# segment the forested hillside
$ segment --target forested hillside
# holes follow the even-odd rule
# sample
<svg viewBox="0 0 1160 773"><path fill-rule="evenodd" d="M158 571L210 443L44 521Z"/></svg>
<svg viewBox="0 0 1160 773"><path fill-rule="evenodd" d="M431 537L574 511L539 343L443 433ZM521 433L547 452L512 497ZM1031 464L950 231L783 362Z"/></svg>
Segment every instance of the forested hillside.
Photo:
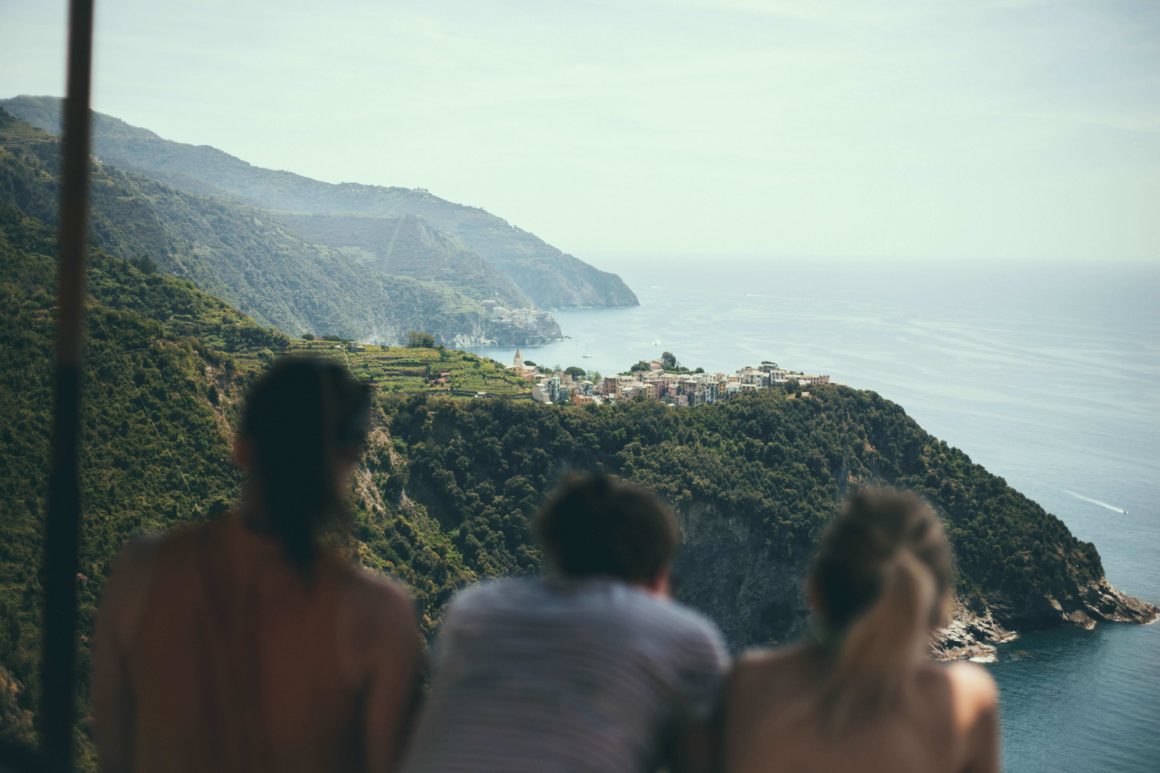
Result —
<svg viewBox="0 0 1160 773"><path fill-rule="evenodd" d="M680 511L687 540L678 568L681 596L716 619L734 646L784 640L801 632L807 617L800 581L820 530L849 486L875 482L916 490L935 504L947 524L959 561L958 591L966 609L992 613L999 625L1016 628L1134 616L1131 604L1106 586L1096 547L1076 540L1059 520L954 449L927 434L897 406L872 392L825 386L800 399L779 390L767 390L715 405L673 410L653 401L630 401L612 408L536 406L494 402L457 404L418 397L393 409L392 436L405 443L408 462L407 491L448 529L469 567L484 575L533 571L536 555L527 549L527 518L561 472L574 468L607 470L655 489Z"/></svg>
<svg viewBox="0 0 1160 773"><path fill-rule="evenodd" d="M98 252L91 257L82 452L83 529L81 563L81 717L88 713L89 648L94 610L111 563L126 538L206 515L235 498L239 479L230 459L230 439L240 397L256 373L291 343L285 336L261 326L181 279L143 272L128 262ZM53 327L54 237L46 225L0 204L0 435L0 534L0 708L0 734L31 741L40 640L41 589L38 581L47 471ZM380 415L368 449L366 468L358 474L354 529L356 552L363 564L398 576L411 587L429 611L424 624L428 632L452 589L473 579L440 529L418 508L384 494L400 490L394 461L398 453L384 431L387 419ZM346 354L342 346L327 353L365 358L354 370L382 381L388 389L411 371L405 364L416 360L422 374L425 352ZM468 355L428 350L437 366L461 373L467 384L503 382L502 371ZM88 720L82 720L79 730L87 768L94 767Z"/></svg>
<svg viewBox="0 0 1160 773"><path fill-rule="evenodd" d="M461 241L466 248L488 261L542 308L624 306L637 305L637 298L617 275L599 270L481 208L451 203L424 190L345 183L334 185L287 172L258 168L212 147L191 145L164 140L154 133L106 115L94 113L94 154L108 163L133 170L178 189L196 194L224 196L259 207L286 213L394 218L407 215L420 217L431 226ZM57 134L60 120L60 99L23 96L0 101L0 106L42 130Z"/></svg>
<svg viewBox="0 0 1160 773"><path fill-rule="evenodd" d="M227 300L246 313L289 334L334 334L349 338L399 343L410 330L427 331L450 345L490 341L525 345L559 338L559 327L549 315L535 310L513 317L488 308L448 284L386 272L381 261L368 260L298 238L266 212L229 201L193 195L111 166L98 164L92 169L92 243L111 254L192 280L202 289ZM58 143L0 112L0 202L48 224L56 222Z"/></svg>

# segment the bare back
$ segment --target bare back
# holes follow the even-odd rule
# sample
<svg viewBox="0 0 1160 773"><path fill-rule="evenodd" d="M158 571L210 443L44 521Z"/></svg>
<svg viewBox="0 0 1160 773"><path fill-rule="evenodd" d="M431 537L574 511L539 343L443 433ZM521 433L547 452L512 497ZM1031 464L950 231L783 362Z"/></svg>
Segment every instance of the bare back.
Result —
<svg viewBox="0 0 1160 773"><path fill-rule="evenodd" d="M799 647L780 651L750 654L739 660L729 680L725 699L724 742L724 769L730 773L771 773L775 771L853 771L902 773L959 772L979 773L998 770L997 699L994 684L985 670L971 664L955 664L947 668L927 660L916 663L905 699L893 709L866 718L849 730L835 736L818 710L818 694L830 664L817 648Z"/></svg>
<svg viewBox="0 0 1160 773"><path fill-rule="evenodd" d="M106 590L98 627L94 691L98 738L103 764L110 770L389 770L395 762L411 706L417 669L418 637L406 595L394 585L375 579L333 554L321 555L308 582L285 561L280 545L247 531L233 515L128 549Z"/></svg>

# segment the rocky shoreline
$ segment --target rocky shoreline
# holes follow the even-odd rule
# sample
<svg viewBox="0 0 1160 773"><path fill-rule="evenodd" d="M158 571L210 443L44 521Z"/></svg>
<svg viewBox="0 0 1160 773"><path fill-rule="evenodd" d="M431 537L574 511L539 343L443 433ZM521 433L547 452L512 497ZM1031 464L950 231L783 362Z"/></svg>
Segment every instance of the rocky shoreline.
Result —
<svg viewBox="0 0 1160 773"><path fill-rule="evenodd" d="M1010 642L1018 638L1018 632L1006 628L997 622L988 608L981 615L959 604L951 623L938 632L931 647L935 659L944 661L957 660L973 660L979 662L993 662L997 657L997 645Z"/></svg>
<svg viewBox="0 0 1160 773"><path fill-rule="evenodd" d="M1043 598L1046 608L1040 607L1034 616L1020 623L1019 627L1025 630L1039 629L1058 625L1074 625L1087 630L1093 630L1099 622L1148 624L1160 620L1160 608L1121 592L1102 579L1082 589L1075 597L1061 601L1049 596ZM994 662L998 655L998 646L1015 640L1020 635L1014 626L1008 627L996 620L992 609L980 602L964 603L960 600L956 605L952 622L937 633L932 646L932 653L937 660L972 660L978 662Z"/></svg>

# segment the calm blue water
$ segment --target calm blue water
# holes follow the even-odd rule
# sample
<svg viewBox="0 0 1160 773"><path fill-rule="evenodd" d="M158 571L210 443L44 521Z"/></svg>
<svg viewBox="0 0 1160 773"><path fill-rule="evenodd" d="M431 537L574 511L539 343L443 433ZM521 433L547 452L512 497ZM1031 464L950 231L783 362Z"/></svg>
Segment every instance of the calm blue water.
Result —
<svg viewBox="0 0 1160 773"><path fill-rule="evenodd" d="M609 374L670 349L686 366L728 371L766 359L809 372L827 372L843 383L877 391L900 404L929 431L956 446L1063 519L1077 536L1098 545L1110 581L1123 590L1160 604L1160 267L1113 268L989 266L950 270L910 267L805 266L793 263L706 262L617 269L638 294L642 305L634 309L562 312L556 316L569 340L525 351L525 357L547 365L577 365ZM1005 767L1012 771L1155 771L1160 765L1160 625L1102 625L1093 632L1066 630L1027 635L1004 648L992 670L1002 690ZM478 350L509 363L514 349Z"/></svg>

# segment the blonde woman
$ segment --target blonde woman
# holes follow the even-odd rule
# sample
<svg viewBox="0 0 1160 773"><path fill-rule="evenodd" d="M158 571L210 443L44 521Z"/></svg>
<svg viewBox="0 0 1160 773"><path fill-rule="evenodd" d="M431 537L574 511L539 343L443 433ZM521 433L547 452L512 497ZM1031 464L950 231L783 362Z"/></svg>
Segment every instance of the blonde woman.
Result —
<svg viewBox="0 0 1160 773"><path fill-rule="evenodd" d="M916 496L886 489L863 491L852 496L823 537L806 582L818 632L816 641L780 650L748 654L739 661L729 679L725 700L724 768L731 773L778 771L888 771L895 773L942 771L997 771L999 766L997 690L987 671L971 663L937 664L929 658L930 631L945 622L953 587L952 553L940 523L929 506Z"/></svg>

